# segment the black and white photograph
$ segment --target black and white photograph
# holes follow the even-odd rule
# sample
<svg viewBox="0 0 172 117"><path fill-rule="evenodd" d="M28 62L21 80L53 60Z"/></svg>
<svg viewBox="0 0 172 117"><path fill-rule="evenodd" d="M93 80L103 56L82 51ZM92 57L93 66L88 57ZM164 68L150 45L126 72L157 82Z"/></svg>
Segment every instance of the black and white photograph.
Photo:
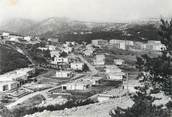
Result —
<svg viewBox="0 0 172 117"><path fill-rule="evenodd" d="M0 117L172 117L172 0L0 0Z"/></svg>

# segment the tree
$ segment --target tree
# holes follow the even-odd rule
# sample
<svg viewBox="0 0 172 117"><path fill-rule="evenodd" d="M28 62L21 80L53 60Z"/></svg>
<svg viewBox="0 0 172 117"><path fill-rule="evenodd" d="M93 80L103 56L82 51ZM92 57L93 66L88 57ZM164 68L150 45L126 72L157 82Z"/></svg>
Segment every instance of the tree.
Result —
<svg viewBox="0 0 172 117"><path fill-rule="evenodd" d="M155 58L150 58L150 57L146 55L140 56L142 57L137 58L137 68L139 68L139 70L145 72L150 74L145 77L148 80L146 81L150 81L153 87L156 88L158 87L161 90L165 92L165 94L166 94L172 97L172 66L171 64L172 58L171 54L172 56L172 18L171 21L166 21L162 19L161 20L161 24L159 28L158 32L161 38L161 43L165 45L166 49L162 49L162 55L159 56Z"/></svg>
<svg viewBox="0 0 172 117"><path fill-rule="evenodd" d="M172 107L171 101L166 108L169 108L165 110L152 104L152 103L155 99L150 95L153 90L158 89L161 91L164 91L165 94L171 97L172 97L172 64L171 66L172 57L172 18L171 21L166 21L162 19L161 20L161 24L159 28L158 32L161 38L161 43L165 45L166 49L162 49L162 53L159 57L152 58L147 55L142 55L141 57L137 57L136 67L138 68L141 73L139 75L140 82L143 83L143 87L137 87L139 91L132 98L135 103L134 104L131 108L125 109L117 108L117 110L115 110L116 115L110 114L114 117L169 117L171 116L169 112Z"/></svg>
<svg viewBox="0 0 172 117"><path fill-rule="evenodd" d="M67 53L63 51L60 55L60 57L64 57L64 58L68 56L68 54Z"/></svg>
<svg viewBox="0 0 172 117"><path fill-rule="evenodd" d="M49 58L51 58L50 50L48 49L44 51L44 57Z"/></svg>

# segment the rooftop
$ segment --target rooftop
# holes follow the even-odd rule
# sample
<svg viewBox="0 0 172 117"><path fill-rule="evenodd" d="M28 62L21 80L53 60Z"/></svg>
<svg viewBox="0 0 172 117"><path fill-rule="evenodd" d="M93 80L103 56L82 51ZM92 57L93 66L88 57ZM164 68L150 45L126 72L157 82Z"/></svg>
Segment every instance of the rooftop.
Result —
<svg viewBox="0 0 172 117"><path fill-rule="evenodd" d="M4 74L0 75L0 81L11 81L17 78L21 77L25 75L27 75L28 72L33 70L33 68L20 68L22 69L18 69Z"/></svg>

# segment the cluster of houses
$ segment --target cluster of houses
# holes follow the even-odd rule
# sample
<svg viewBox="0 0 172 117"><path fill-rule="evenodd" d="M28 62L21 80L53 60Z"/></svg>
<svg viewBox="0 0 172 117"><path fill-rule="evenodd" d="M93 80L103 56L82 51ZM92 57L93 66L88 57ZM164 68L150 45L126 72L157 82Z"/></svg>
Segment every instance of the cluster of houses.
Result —
<svg viewBox="0 0 172 117"><path fill-rule="evenodd" d="M50 51L50 55L52 59L50 60L50 64L55 65L57 65L60 70L58 71L56 71L55 76L57 78L70 78L74 75L73 71L83 71L84 67L85 64L79 60L74 57L75 58L73 58L69 56L68 55L72 52L75 45L75 42L65 42L65 43L58 46L56 45L46 45L46 47L38 47L38 49L44 50L48 50ZM49 40L49 43L51 43L51 40ZM61 54L65 53L65 56Z"/></svg>
<svg viewBox="0 0 172 117"><path fill-rule="evenodd" d="M134 41L128 40L112 39L108 41L109 40L97 39L96 40L92 40L92 44L97 47L101 47L103 46L110 45L115 47L119 49L126 50L143 50L158 51L162 51L160 50L165 49L165 45L160 42L161 41L150 40L146 42Z"/></svg>
<svg viewBox="0 0 172 117"><path fill-rule="evenodd" d="M105 58L106 58L104 54L100 54L96 55L94 60L93 62L95 66L105 66L105 72L107 76L107 78L111 80L115 80L122 81L125 76L125 73L123 72L122 71L119 67L120 66L126 63L125 62L125 61L121 59L114 59L114 64L110 65L106 65L105 62Z"/></svg>
<svg viewBox="0 0 172 117"><path fill-rule="evenodd" d="M9 41L20 42L18 43L22 42L33 43L33 44L37 43L41 42L40 41L39 37L25 36L15 34L11 34L6 32L2 32L4 33L0 34L0 39L4 41L5 43L5 41Z"/></svg>
<svg viewBox="0 0 172 117"><path fill-rule="evenodd" d="M22 69L18 69L4 74L0 75L0 92L4 92L8 91L15 90L20 86L21 86L23 82L27 81L29 76L33 74L35 71L35 69L33 68L20 68Z"/></svg>

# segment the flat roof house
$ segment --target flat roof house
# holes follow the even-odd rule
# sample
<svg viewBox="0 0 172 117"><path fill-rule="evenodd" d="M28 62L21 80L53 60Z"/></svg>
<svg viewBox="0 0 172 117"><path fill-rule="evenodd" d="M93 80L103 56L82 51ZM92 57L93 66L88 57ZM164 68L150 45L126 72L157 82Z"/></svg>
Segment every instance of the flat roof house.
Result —
<svg viewBox="0 0 172 117"><path fill-rule="evenodd" d="M73 75L72 71L56 71L55 77L60 78L71 78Z"/></svg>
<svg viewBox="0 0 172 117"><path fill-rule="evenodd" d="M23 39L27 41L31 41L31 36L27 36L23 38Z"/></svg>
<svg viewBox="0 0 172 117"><path fill-rule="evenodd" d="M54 60L50 62L53 64L62 63L68 63L69 61L69 59L68 58L58 57L54 57Z"/></svg>
<svg viewBox="0 0 172 117"><path fill-rule="evenodd" d="M126 91L127 89L129 93L134 93L138 90L136 89L135 88L135 87L140 86L141 86L141 82L140 84L138 80L129 80L128 82L124 82L123 85L123 86Z"/></svg>
<svg viewBox="0 0 172 117"><path fill-rule="evenodd" d="M8 37L10 34L6 32L3 32L2 35L4 37Z"/></svg>
<svg viewBox="0 0 172 117"><path fill-rule="evenodd" d="M157 51L161 51L161 50L166 48L164 44L163 44L159 41L149 40L146 47L147 47L148 50Z"/></svg>
<svg viewBox="0 0 172 117"><path fill-rule="evenodd" d="M60 51L56 50L52 50L54 51L50 51L51 58L52 57L59 57L60 55Z"/></svg>
<svg viewBox="0 0 172 117"><path fill-rule="evenodd" d="M103 54L101 55L96 55L94 62L94 65L104 65L105 63L105 55Z"/></svg>
<svg viewBox="0 0 172 117"><path fill-rule="evenodd" d="M52 45L47 45L46 47L51 51L56 50L56 46Z"/></svg>
<svg viewBox="0 0 172 117"><path fill-rule="evenodd" d="M112 95L104 94L100 94L97 96L97 100L100 102L102 102L110 100L113 96Z"/></svg>
<svg viewBox="0 0 172 117"><path fill-rule="evenodd" d="M120 65L124 64L124 60L120 59L114 59L114 64L116 65Z"/></svg>
<svg viewBox="0 0 172 117"><path fill-rule="evenodd" d="M110 45L112 45L119 49L121 49L125 50L126 48L126 44L125 40L119 40L113 39L109 41Z"/></svg>
<svg viewBox="0 0 172 117"><path fill-rule="evenodd" d="M92 40L91 44L92 42L92 45L99 47L104 46L108 44L108 40L98 39L94 40Z"/></svg>
<svg viewBox="0 0 172 117"><path fill-rule="evenodd" d="M81 72L84 68L84 63L80 62L73 62L75 63L71 63L70 66L73 70L81 70Z"/></svg>
<svg viewBox="0 0 172 117"><path fill-rule="evenodd" d="M123 80L125 74L122 72L115 72L117 73L113 72L115 73L108 73L108 77L107 75L108 79L112 80L121 81Z"/></svg>
<svg viewBox="0 0 172 117"><path fill-rule="evenodd" d="M59 39L57 38L48 38L48 40L49 44L54 45L56 45L59 41Z"/></svg>
<svg viewBox="0 0 172 117"><path fill-rule="evenodd" d="M65 84L62 85L62 90L83 90L81 91L89 89L91 86L91 85L89 81L78 81L74 82Z"/></svg>
<svg viewBox="0 0 172 117"><path fill-rule="evenodd" d="M105 69L107 76L107 78L111 80L115 80L119 81L123 80L123 79L125 75L124 71L123 73L122 71L119 67L118 69L118 66L113 65L109 65L105 67L107 68Z"/></svg>
<svg viewBox="0 0 172 117"><path fill-rule="evenodd" d="M114 65L106 65L105 72L107 73L111 73L116 72L114 73L118 72L122 72L122 71L118 66Z"/></svg>
<svg viewBox="0 0 172 117"><path fill-rule="evenodd" d="M21 80L27 80L29 75L30 75L30 73L34 72L34 68L20 68L22 69L15 70L4 74L0 75L0 81L11 81L23 79Z"/></svg>
<svg viewBox="0 0 172 117"><path fill-rule="evenodd" d="M29 75L31 74L29 73L32 73L34 69L32 68L23 68L16 70L0 75L0 91L7 91L15 89L19 87L21 83L19 82L22 80L26 81L27 80Z"/></svg>
<svg viewBox="0 0 172 117"><path fill-rule="evenodd" d="M94 76L92 77L89 79L88 79L91 83L93 85L98 85L100 82L99 81L104 78L100 77L96 76L98 77Z"/></svg>
<svg viewBox="0 0 172 117"><path fill-rule="evenodd" d="M12 90L15 90L19 87L20 83L16 81L2 81L4 82L0 82L0 92L4 92Z"/></svg>

